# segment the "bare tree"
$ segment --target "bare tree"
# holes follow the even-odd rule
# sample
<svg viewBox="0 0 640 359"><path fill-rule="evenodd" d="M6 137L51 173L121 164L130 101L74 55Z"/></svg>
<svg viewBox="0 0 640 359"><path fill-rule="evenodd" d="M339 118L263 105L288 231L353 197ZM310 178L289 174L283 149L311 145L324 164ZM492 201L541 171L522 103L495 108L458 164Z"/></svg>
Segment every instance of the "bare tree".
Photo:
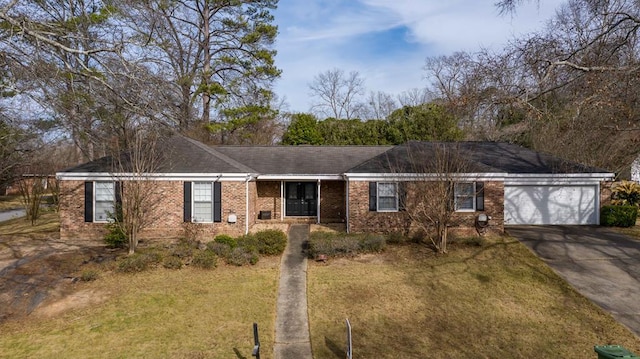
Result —
<svg viewBox="0 0 640 359"><path fill-rule="evenodd" d="M113 177L116 182L116 207L113 215L114 225L122 231L127 237L129 254L134 254L139 241L139 233L145 229L154 219L152 215L155 207L160 199L160 194L157 190L156 182L150 177L159 170L162 164L163 156L159 147L163 142L160 130L148 128L137 128L128 142L114 148L114 164Z"/></svg>
<svg viewBox="0 0 640 359"><path fill-rule="evenodd" d="M375 92L371 91L368 95L365 108L365 118L375 120L383 120L387 118L392 112L398 108L398 104L392 95L381 91Z"/></svg>
<svg viewBox="0 0 640 359"><path fill-rule="evenodd" d="M433 95L428 92L426 88L418 89L420 88L413 88L409 90L404 91L397 96L398 101L402 107L409 106L417 106L433 101Z"/></svg>
<svg viewBox="0 0 640 359"><path fill-rule="evenodd" d="M335 68L318 74L317 74L309 85L310 95L317 99L310 110L320 117L329 117L337 119L353 119L358 117L362 114L363 106L361 99L364 93L364 80L357 71L353 71L346 75L343 70Z"/></svg>
<svg viewBox="0 0 640 359"><path fill-rule="evenodd" d="M404 146L405 156L397 156L403 161L391 160L390 166L395 173L412 173L406 182L402 182L404 195L400 196L401 205L404 209L411 222L411 226L425 233L436 250L441 253L446 253L448 249L448 229L454 223L456 208L461 205L458 201L467 200L474 197L475 185L473 185L475 178L471 177L471 164L464 155L463 151L456 143L436 142L410 142Z"/></svg>

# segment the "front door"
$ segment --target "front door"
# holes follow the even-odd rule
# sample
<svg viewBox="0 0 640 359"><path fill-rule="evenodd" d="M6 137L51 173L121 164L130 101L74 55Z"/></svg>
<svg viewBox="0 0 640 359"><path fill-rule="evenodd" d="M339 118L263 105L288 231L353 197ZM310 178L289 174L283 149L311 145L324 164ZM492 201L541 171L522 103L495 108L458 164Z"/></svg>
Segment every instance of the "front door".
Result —
<svg viewBox="0 0 640 359"><path fill-rule="evenodd" d="M317 186L315 182L286 182L286 216L317 216Z"/></svg>

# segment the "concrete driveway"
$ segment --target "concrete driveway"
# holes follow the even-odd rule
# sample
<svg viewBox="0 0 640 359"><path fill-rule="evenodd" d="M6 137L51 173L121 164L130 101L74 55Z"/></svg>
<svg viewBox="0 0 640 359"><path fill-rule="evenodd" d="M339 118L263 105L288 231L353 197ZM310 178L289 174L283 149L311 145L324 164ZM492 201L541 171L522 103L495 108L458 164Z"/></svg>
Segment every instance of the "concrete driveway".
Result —
<svg viewBox="0 0 640 359"><path fill-rule="evenodd" d="M506 231L526 245L562 277L582 294L612 314L614 318L631 329L636 335L640 336L640 241L618 233L604 227L588 226L508 226Z"/></svg>

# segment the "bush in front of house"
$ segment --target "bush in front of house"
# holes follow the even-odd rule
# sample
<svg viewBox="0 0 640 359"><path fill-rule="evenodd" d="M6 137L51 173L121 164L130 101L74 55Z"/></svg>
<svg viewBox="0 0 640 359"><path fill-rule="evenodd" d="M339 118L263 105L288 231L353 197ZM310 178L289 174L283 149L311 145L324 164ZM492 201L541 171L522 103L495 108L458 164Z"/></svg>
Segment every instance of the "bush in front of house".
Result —
<svg viewBox="0 0 640 359"><path fill-rule="evenodd" d="M321 254L333 257L342 256L350 256L362 253L369 253L382 251L386 245L386 240L385 236L376 234L351 234L323 232L315 232L310 234L309 248L308 253L310 258L316 258Z"/></svg>
<svg viewBox="0 0 640 359"><path fill-rule="evenodd" d="M264 230L253 234L258 246L258 250L260 254L269 255L278 255L283 253L286 247L287 243L287 235L283 231L279 230Z"/></svg>
<svg viewBox="0 0 640 359"><path fill-rule="evenodd" d="M180 269L182 268L184 264L181 258L171 255L164 258L162 263L164 268L171 269Z"/></svg>
<svg viewBox="0 0 640 359"><path fill-rule="evenodd" d="M156 251L149 251L147 252L137 252L131 255L127 256L123 258L118 261L118 271L122 272L129 273L141 272L147 269L160 263L162 259L162 255Z"/></svg>
<svg viewBox="0 0 640 359"><path fill-rule="evenodd" d="M110 223L106 225L107 232L104 238L104 241L109 248L124 248L128 243L127 237L122 228L114 223Z"/></svg>
<svg viewBox="0 0 640 359"><path fill-rule="evenodd" d="M232 250L226 257L226 262L230 265L241 266L249 264L253 265L257 263L259 259L259 255L257 250L252 250L245 247L238 246Z"/></svg>
<svg viewBox="0 0 640 359"><path fill-rule="evenodd" d="M228 235L224 234L220 234L215 237L214 240L217 243L226 244L231 248L235 248L237 245L237 240L232 237Z"/></svg>
<svg viewBox="0 0 640 359"><path fill-rule="evenodd" d="M221 257L225 257L231 252L232 248L229 244L225 243L221 243L216 241L211 241L206 244L206 248L211 251L215 253L217 256Z"/></svg>
<svg viewBox="0 0 640 359"><path fill-rule="evenodd" d="M613 196L612 204L616 205L627 206L633 206L640 207L640 184L632 181L621 181L614 186L612 190L612 198Z"/></svg>
<svg viewBox="0 0 640 359"><path fill-rule="evenodd" d="M256 237L252 234L246 234L246 235L239 237L236 239L237 245L238 247L242 247L247 249L253 251L259 252L259 249L260 245Z"/></svg>
<svg viewBox="0 0 640 359"><path fill-rule="evenodd" d="M195 267L203 269L214 269L217 265L217 255L212 251L208 249L200 250L194 253L191 264Z"/></svg>
<svg viewBox="0 0 640 359"><path fill-rule="evenodd" d="M614 205L612 206L604 206L602 207L600 216L602 225L605 226L628 227L634 226L636 222L638 214L638 207L629 205L625 206Z"/></svg>

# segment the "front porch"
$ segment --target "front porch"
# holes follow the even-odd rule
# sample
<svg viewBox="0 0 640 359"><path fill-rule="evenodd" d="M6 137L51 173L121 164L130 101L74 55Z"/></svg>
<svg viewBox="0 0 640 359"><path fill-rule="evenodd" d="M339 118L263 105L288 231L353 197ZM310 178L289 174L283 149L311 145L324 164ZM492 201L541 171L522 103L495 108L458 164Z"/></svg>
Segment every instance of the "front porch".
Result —
<svg viewBox="0 0 640 359"><path fill-rule="evenodd" d="M284 223L289 224L294 223L317 224L346 223L346 182L341 180L318 180L312 181L306 180L256 181L254 225L278 223Z"/></svg>

